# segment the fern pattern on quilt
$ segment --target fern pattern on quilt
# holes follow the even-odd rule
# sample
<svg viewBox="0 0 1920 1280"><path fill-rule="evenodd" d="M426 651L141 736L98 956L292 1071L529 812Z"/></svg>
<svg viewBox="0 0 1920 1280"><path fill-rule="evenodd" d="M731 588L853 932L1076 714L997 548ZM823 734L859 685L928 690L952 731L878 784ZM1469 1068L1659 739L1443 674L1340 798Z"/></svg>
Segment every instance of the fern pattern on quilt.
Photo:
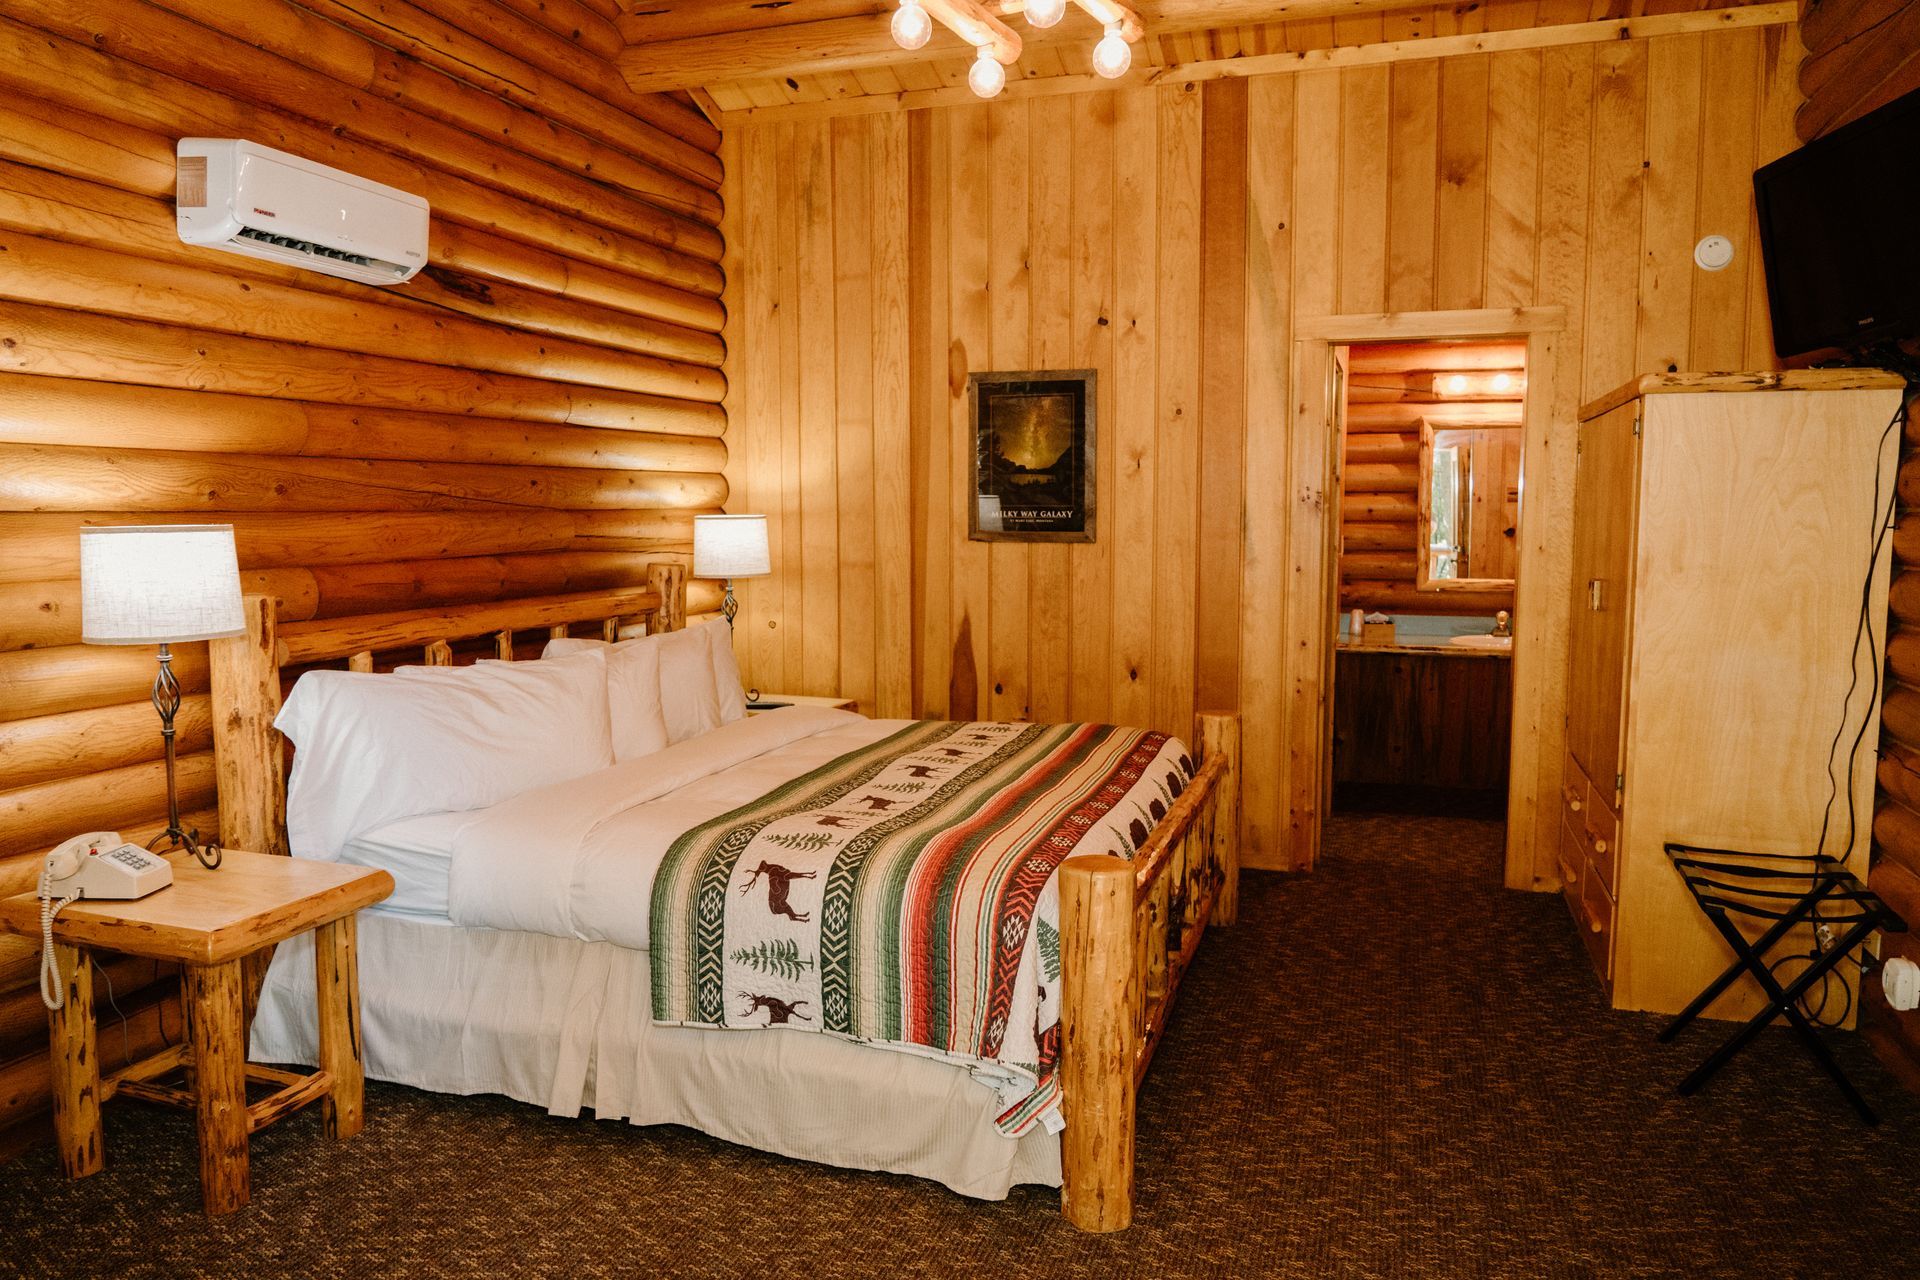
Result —
<svg viewBox="0 0 1920 1280"><path fill-rule="evenodd" d="M848 753L740 808L686 832L670 848L654 882L650 928L653 1017L658 1023L712 1028L801 1030L829 1034L965 1063L1000 1093L1000 1129L1016 1136L1058 1109L1060 956L1057 867L1075 853L1133 854L1191 779L1192 763L1181 744L1163 734L1111 726L919 721L871 745Z"/></svg>

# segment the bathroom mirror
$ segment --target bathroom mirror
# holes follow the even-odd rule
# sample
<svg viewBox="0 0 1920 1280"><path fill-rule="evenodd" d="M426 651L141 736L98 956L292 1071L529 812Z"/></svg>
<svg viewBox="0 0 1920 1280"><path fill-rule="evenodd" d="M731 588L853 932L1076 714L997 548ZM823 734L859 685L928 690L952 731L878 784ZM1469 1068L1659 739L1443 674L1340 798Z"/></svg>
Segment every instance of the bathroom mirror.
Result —
<svg viewBox="0 0 1920 1280"><path fill-rule="evenodd" d="M1434 422L1423 419L1420 433L1417 586L1423 591L1511 589L1518 557L1521 428L1513 423Z"/></svg>

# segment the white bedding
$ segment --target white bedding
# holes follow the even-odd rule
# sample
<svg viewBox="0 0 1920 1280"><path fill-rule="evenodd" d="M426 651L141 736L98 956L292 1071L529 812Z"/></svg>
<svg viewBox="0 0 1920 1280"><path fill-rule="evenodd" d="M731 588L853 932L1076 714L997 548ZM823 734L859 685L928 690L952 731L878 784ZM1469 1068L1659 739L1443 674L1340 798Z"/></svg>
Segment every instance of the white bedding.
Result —
<svg viewBox="0 0 1920 1280"><path fill-rule="evenodd" d="M394 822L355 837L342 848L338 859L345 863L390 871L396 883L393 893L380 905L384 910L447 919L449 884L455 838L477 816L475 811L423 815Z"/></svg>
<svg viewBox="0 0 1920 1280"><path fill-rule="evenodd" d="M646 950L654 873L672 842L688 829L750 801L846 753L897 732L911 721L870 720L842 710L796 707L733 722L648 756L518 796L472 815L454 842L448 912L455 924L528 931Z"/></svg>

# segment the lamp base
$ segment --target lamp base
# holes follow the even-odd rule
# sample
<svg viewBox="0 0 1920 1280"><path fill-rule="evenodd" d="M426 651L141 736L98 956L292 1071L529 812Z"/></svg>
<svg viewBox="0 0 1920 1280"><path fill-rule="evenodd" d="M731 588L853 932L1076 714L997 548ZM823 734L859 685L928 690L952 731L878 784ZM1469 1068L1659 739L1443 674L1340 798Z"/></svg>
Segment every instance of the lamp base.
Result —
<svg viewBox="0 0 1920 1280"><path fill-rule="evenodd" d="M730 628L735 627L735 620L739 606L734 591L732 578L727 578L725 582L725 591L722 608L723 614Z"/></svg>
<svg viewBox="0 0 1920 1280"><path fill-rule="evenodd" d="M163 643L158 650L159 670L153 685L151 700L161 720L165 758L169 822L167 829L150 841L147 847L150 851L164 839L171 848L186 848L207 870L217 869L221 863L221 848L216 842L201 842L197 829L184 829L181 825L176 783L175 719L181 700L180 686L171 668L170 647Z"/></svg>

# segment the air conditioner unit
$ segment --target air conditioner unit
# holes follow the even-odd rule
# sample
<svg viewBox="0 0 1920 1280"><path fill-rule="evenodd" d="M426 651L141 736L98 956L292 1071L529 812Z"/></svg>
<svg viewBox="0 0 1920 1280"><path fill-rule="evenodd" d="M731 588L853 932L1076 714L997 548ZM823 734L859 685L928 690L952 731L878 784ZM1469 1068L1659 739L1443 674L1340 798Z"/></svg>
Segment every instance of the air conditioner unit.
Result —
<svg viewBox="0 0 1920 1280"><path fill-rule="evenodd" d="M182 241L305 268L365 283L385 285L403 282L415 275L427 261L429 208L424 198L271 148L238 139L183 138L177 144L177 230Z"/></svg>

